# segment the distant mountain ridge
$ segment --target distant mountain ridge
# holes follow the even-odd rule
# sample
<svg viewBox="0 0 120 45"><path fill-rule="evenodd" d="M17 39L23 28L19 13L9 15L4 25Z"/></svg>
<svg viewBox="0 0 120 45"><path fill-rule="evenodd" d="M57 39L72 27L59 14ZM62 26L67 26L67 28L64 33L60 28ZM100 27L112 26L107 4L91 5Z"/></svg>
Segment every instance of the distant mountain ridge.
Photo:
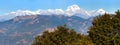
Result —
<svg viewBox="0 0 120 45"><path fill-rule="evenodd" d="M44 31L46 30L44 29L49 29L54 28L59 25L63 25L65 24L70 28L76 29L74 30L78 32L78 33L87 34L88 27L91 25L91 21L90 19L86 19L76 16L70 16L72 17L61 15L27 15L25 16L18 16L10 20L2 22L0 22L0 45L8 45L6 44L13 45L25 45L23 44L27 45L31 45L30 44L34 37L35 36L43 32Z"/></svg>

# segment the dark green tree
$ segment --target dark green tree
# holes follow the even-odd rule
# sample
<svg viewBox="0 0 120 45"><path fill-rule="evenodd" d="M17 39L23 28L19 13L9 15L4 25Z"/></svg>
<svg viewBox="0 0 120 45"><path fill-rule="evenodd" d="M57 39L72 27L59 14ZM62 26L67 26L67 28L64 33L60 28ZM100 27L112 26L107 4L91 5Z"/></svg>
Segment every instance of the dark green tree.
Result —
<svg viewBox="0 0 120 45"><path fill-rule="evenodd" d="M118 10L115 15L107 14L106 13L103 15L95 17L92 22L92 26L90 28L89 32L89 36L93 42L94 43L97 45L120 45L120 14L119 10Z"/></svg>
<svg viewBox="0 0 120 45"><path fill-rule="evenodd" d="M85 36L86 35L82 35L78 33L77 33L72 29L70 29L65 26L59 26L54 30L56 31L50 32L47 31L43 32L44 33L40 36L35 37L34 41L33 41L32 45L93 45L93 44L89 37Z"/></svg>

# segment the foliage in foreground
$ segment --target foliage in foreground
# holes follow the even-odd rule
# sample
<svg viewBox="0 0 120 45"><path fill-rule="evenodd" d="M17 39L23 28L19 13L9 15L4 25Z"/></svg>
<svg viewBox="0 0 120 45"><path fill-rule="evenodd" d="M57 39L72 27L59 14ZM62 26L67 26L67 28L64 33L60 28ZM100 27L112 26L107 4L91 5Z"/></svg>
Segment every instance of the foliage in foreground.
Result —
<svg viewBox="0 0 120 45"><path fill-rule="evenodd" d="M31 44L33 45L93 45L93 44L87 36L79 34L80 33L76 33L73 29L70 29L65 26L58 26L56 30L55 28L55 31L51 32L46 31L44 32L43 33L41 36L37 36L34 40L35 41Z"/></svg>

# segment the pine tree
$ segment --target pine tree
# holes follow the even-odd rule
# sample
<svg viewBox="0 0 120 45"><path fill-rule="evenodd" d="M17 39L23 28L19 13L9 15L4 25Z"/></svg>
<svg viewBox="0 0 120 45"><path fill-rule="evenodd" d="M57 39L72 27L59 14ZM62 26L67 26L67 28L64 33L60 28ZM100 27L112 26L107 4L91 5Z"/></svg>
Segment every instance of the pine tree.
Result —
<svg viewBox="0 0 120 45"><path fill-rule="evenodd" d="M93 42L94 43L97 45L120 45L120 14L119 10L118 10L115 15L105 14L101 16L98 16L93 19L92 26L90 28L89 35Z"/></svg>

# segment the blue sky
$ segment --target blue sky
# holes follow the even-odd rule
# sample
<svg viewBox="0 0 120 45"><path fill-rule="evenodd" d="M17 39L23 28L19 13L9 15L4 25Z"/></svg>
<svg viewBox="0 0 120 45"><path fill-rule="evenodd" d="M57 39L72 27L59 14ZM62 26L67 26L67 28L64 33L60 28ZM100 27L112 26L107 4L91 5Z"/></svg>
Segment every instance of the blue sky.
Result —
<svg viewBox="0 0 120 45"><path fill-rule="evenodd" d="M58 9L59 8L64 10L69 6L75 4L79 6L81 8L87 10L93 10L97 9L102 8L107 11L112 12L113 12L118 9L120 9L120 0L0 0L0 14L8 13L9 12L19 10L31 10L35 11L33 10L44 9Z"/></svg>

